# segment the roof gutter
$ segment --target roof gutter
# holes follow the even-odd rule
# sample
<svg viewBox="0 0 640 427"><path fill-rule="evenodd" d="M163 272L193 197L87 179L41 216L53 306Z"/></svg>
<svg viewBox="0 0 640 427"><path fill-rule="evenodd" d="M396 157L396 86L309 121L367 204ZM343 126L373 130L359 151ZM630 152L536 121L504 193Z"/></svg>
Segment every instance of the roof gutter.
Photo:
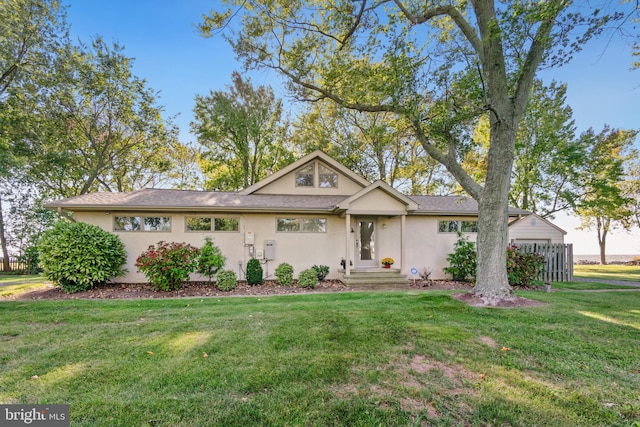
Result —
<svg viewBox="0 0 640 427"><path fill-rule="evenodd" d="M66 211L62 209L64 208L58 207L56 210L57 213L64 218L73 222L77 222L77 220L70 215L71 214Z"/></svg>

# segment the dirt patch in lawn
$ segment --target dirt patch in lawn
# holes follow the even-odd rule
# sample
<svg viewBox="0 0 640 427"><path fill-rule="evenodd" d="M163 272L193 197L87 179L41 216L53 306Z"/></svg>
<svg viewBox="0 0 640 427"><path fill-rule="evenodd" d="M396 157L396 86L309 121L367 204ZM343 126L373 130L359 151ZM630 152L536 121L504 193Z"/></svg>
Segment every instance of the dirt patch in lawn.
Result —
<svg viewBox="0 0 640 427"><path fill-rule="evenodd" d="M531 307L544 305L545 303L540 301L514 296L506 298L495 299L479 297L469 292L453 294L450 296L471 306L478 307L489 307L508 308Z"/></svg>

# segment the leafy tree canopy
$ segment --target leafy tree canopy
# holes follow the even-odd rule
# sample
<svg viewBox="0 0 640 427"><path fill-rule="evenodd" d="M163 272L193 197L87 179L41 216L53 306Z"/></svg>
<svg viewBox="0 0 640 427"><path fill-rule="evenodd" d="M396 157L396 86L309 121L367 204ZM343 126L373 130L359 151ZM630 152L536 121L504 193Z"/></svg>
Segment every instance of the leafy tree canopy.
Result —
<svg viewBox="0 0 640 427"><path fill-rule="evenodd" d="M286 135L286 127L283 121L282 101L275 97L272 88L264 86L254 87L248 78L244 79L237 71L232 74L233 85L227 86L227 91L212 91L206 96L196 95L195 120L190 125L203 149L201 153L201 165L206 178L205 187L211 189L233 191L248 187L266 176L268 168L278 167L291 162L292 158Z"/></svg>

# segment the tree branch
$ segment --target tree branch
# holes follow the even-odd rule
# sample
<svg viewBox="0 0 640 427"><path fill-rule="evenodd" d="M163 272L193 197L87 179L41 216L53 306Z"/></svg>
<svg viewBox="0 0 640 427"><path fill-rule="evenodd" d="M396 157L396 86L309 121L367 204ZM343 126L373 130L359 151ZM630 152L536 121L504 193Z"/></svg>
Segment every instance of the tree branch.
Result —
<svg viewBox="0 0 640 427"><path fill-rule="evenodd" d="M561 10L563 9L562 4L566 0L555 0L552 2L557 8L556 13L543 21L537 31L524 63L521 69L521 73L518 79L514 99L515 105L520 109L516 113L519 117L526 107L526 100L529 96L530 91L539 65L547 48L549 38L555 22Z"/></svg>
<svg viewBox="0 0 640 427"><path fill-rule="evenodd" d="M442 16L447 16L451 18L469 42L480 59L480 63L484 63L484 54L481 41L474 29L464 17L453 5L446 5L435 7L426 11L424 14L419 15L415 15L412 13L403 5L401 0L394 0L395 4L397 5L408 20L414 24L421 24L435 17Z"/></svg>
<svg viewBox="0 0 640 427"><path fill-rule="evenodd" d="M467 193L476 200L479 200L484 190L484 188L473 180L456 160L452 152L445 154L436 148L428 139L423 130L419 120L415 119L411 121L416 136L427 153L434 159L441 163L456 179Z"/></svg>

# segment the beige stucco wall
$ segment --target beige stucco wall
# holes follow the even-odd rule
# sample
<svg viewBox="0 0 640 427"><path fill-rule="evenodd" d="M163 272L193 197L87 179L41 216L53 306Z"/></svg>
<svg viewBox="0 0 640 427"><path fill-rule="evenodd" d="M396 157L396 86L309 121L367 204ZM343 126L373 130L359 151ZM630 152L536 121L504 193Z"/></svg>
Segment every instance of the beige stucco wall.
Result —
<svg viewBox="0 0 640 427"><path fill-rule="evenodd" d="M239 219L239 232L185 232L185 216L197 216L186 213L155 213L145 212L109 213L80 212L73 215L77 220L94 224L119 236L127 249L127 276L115 280L122 282L147 282L145 276L137 272L135 265L136 258L149 246L162 240L188 243L201 248L206 237L211 237L227 258L225 268L233 270L243 280L244 274L240 271L245 269L247 261L251 258L249 254L249 247L244 245L245 231L252 231L255 237L255 253L264 251L264 240L275 240L275 259L262 264L266 274L270 273L269 279L273 279L275 267L285 261L294 267L295 274L314 265L328 265L330 269L330 278L339 278L338 269L346 251L344 218L325 215L298 215L286 214L279 217L314 218L327 218L327 233L305 233L301 232L289 233L276 231L276 216L271 214L249 214L227 215ZM171 232L131 232L113 231L113 216L171 216ZM190 280L205 280L196 274L192 274Z"/></svg>
<svg viewBox="0 0 640 427"><path fill-rule="evenodd" d="M415 268L420 272L425 268L431 271L430 279L441 279L450 278L450 276L444 273L443 268L449 265L446 258L453 250L454 245L458 237L456 233L440 233L438 230L438 224L439 220L468 220L471 218L465 217L446 217L446 218L427 216L412 216L407 218L406 223L407 232L406 255L406 273L410 279L413 277L411 273L411 268ZM476 233L463 233L471 241L476 241Z"/></svg>
<svg viewBox="0 0 640 427"><path fill-rule="evenodd" d="M234 270L240 278L245 278L241 272L250 258L248 247L244 245L245 231L253 231L255 238L255 253L264 252L265 240L275 240L275 259L262 264L268 279L274 279L274 269L283 261L293 265L296 277L299 272L315 264L330 266L330 278L342 278L338 270L347 250L346 235L349 240L350 259L356 260L355 233L346 232L345 218L334 215L300 215L248 214L227 215L239 219L240 232L185 232L185 216L195 216L186 212L176 213L131 212L121 215L171 216L172 232L113 232L113 217L121 214L114 212L110 214L101 213L79 212L74 215L77 220L94 224L119 236L127 248L128 255L126 268L130 271L126 277L116 279L122 282L146 282L145 276L137 272L134 264L137 257L149 246L161 240L189 243L198 247L202 246L206 237L212 237L227 258L226 268ZM446 258L452 251L457 238L456 233L439 233L438 220L467 220L471 218L465 217L406 216L405 242L406 252L404 273L411 279L411 267L420 271L424 268L431 270L431 279L449 278L442 270L448 265ZM401 216L368 216L376 219L377 228L376 241L376 258L392 257L396 262L393 268L401 268ZM276 217L327 218L327 233L276 232ZM554 244L563 233L548 226L536 228L540 235L553 236ZM351 216L350 230L355 228L359 215ZM510 239L517 238L519 230L510 228ZM476 240L476 233L464 233L472 241ZM205 280L194 273L190 280ZM531 235L527 232L521 235Z"/></svg>
<svg viewBox="0 0 640 427"><path fill-rule="evenodd" d="M406 213L406 205L396 199L391 197L384 191L380 189L375 189L354 200L349 204L348 211L351 214L361 214L365 215L370 214L377 214L400 215Z"/></svg>

